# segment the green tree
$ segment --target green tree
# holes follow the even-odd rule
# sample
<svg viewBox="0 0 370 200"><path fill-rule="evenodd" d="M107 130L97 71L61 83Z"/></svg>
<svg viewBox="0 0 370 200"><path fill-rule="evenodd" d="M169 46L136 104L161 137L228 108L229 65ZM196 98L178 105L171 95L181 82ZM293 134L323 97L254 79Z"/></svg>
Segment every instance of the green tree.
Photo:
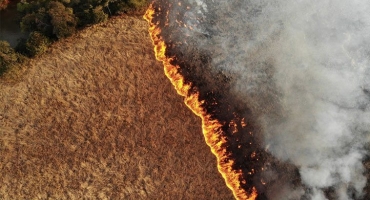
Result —
<svg viewBox="0 0 370 200"><path fill-rule="evenodd" d="M29 56L35 56L45 52L50 44L50 42L49 38L42 34L43 33L37 32L36 31L31 33L25 44L25 48Z"/></svg>
<svg viewBox="0 0 370 200"><path fill-rule="evenodd" d="M4 73L13 63L17 62L17 56L13 49L11 47L8 42L4 41L0 41L0 75Z"/></svg>
<svg viewBox="0 0 370 200"><path fill-rule="evenodd" d="M72 0L70 4L73 9L75 13L75 15L78 19L78 26L80 27L84 27L93 24L99 23L106 20L108 17L103 8L104 8L105 2L102 0L88 0L86 1Z"/></svg>
<svg viewBox="0 0 370 200"><path fill-rule="evenodd" d="M17 11L21 13L26 13L31 10L32 6L32 4L30 4L27 2L23 0L22 0L18 3L17 4Z"/></svg>
<svg viewBox="0 0 370 200"><path fill-rule="evenodd" d="M136 9L141 8L147 5L148 1L146 0L129 0L129 4L134 8Z"/></svg>
<svg viewBox="0 0 370 200"><path fill-rule="evenodd" d="M143 8L145 6L148 4L148 0L108 0L108 5L107 7L112 14L120 14L125 13Z"/></svg>
<svg viewBox="0 0 370 200"><path fill-rule="evenodd" d="M98 6L92 10L92 13L93 23L98 23L103 22L107 20L108 16L103 10L103 7L102 6Z"/></svg>
<svg viewBox="0 0 370 200"><path fill-rule="evenodd" d="M51 19L52 31L53 34L57 39L67 37L72 35L76 30L77 21L73 13L73 9L67 8L61 3L56 1L51 1L48 5L48 9L47 13L48 13Z"/></svg>
<svg viewBox="0 0 370 200"><path fill-rule="evenodd" d="M33 12L25 15L22 19L20 23L21 30L24 32L31 32L35 31L40 32L47 36L52 36L53 30L53 28L51 22L51 18L47 12L46 13L45 8L40 8L36 11L38 12Z"/></svg>

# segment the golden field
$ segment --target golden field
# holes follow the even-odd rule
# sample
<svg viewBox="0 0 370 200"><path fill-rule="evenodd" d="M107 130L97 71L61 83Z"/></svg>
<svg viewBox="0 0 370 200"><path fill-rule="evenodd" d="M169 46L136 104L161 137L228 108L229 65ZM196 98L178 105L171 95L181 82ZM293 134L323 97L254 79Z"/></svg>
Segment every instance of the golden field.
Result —
<svg viewBox="0 0 370 200"><path fill-rule="evenodd" d="M185 105L163 73L163 66L155 59L151 42L149 38L147 22L139 17L120 16L102 24L90 27L69 38L54 44L47 53L34 59L23 69L17 81L8 81L6 76L0 83L0 199L233 199L232 193L226 186L216 167L216 159L205 142L201 130L201 121Z"/></svg>

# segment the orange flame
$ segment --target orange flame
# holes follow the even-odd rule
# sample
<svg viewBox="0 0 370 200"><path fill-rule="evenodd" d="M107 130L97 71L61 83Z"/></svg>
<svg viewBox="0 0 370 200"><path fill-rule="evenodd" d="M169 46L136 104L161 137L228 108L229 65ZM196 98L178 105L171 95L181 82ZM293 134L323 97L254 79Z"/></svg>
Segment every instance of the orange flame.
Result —
<svg viewBox="0 0 370 200"><path fill-rule="evenodd" d="M239 170L235 170L232 168L234 161L228 158L228 153L224 147L223 147L227 142L221 129L221 125L218 120L214 119L203 109L202 105L205 101L199 101L199 92L190 93L191 84L186 84L183 76L178 72L179 66L175 66L171 64L172 58L166 57L166 45L161 36L160 37L161 30L153 21L155 10L151 4L143 17L149 22L149 31L154 47L155 56L157 60L163 62L165 74L167 76L175 88L178 94L184 97L185 104L198 116L202 119L202 128L206 143L210 147L212 152L216 157L218 170L224 179L227 185L232 191L235 198L240 199L255 200L257 196L257 191L253 186L252 194L248 194L241 186L240 183L245 181L242 177L242 172Z"/></svg>

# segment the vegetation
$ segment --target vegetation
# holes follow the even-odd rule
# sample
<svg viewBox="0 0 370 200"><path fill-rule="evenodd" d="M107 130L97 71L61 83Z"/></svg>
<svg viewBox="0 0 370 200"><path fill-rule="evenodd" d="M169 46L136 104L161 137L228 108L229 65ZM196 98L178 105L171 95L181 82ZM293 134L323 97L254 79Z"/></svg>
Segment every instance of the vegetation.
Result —
<svg viewBox="0 0 370 200"><path fill-rule="evenodd" d="M12 49L8 42L2 41L0 41L0 75L1 75L13 66L23 62L25 59L26 58L22 55L14 51L13 47Z"/></svg>
<svg viewBox="0 0 370 200"><path fill-rule="evenodd" d="M116 15L140 9L147 5L147 0L83 0L85 1L78 0L42 0L32 1L22 0L17 6L18 11L22 13L21 27L23 31L30 32L37 31L52 39L57 39L70 36L78 29L107 20L108 16Z"/></svg>
<svg viewBox="0 0 370 200"><path fill-rule="evenodd" d="M6 8L9 2L9 0L0 0L0 10L2 10Z"/></svg>
<svg viewBox="0 0 370 200"><path fill-rule="evenodd" d="M2 47L7 53L2 52L0 74L9 69L15 63L20 63L19 53L29 57L33 57L45 52L50 44L57 40L71 36L78 30L94 24L100 23L106 21L111 16L127 13L134 13L141 10L147 5L148 0L22 0L17 5L17 9L21 14L20 28L24 32L29 33L28 38L21 39L14 51L11 47L3 42L1 43ZM0 0L0 10L5 7L9 0Z"/></svg>

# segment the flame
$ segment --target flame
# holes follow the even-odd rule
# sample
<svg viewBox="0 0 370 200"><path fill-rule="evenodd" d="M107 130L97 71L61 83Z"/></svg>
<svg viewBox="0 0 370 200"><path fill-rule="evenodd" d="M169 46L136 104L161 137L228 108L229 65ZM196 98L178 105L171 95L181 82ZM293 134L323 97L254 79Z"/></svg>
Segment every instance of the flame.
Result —
<svg viewBox="0 0 370 200"><path fill-rule="evenodd" d="M216 157L218 170L224 179L228 188L232 190L233 194L236 199L240 199L255 200L257 196L257 191L253 186L251 194L248 194L241 186L241 182L246 182L243 179L241 170L234 170L232 167L234 163L233 159L229 159L229 154L224 147L227 142L226 138L223 133L220 122L207 114L202 105L205 101L199 101L199 92L189 92L192 86L191 84L186 84L183 76L178 72L179 66L175 66L171 64L172 58L166 57L166 45L161 36L160 37L161 29L153 21L155 11L152 4L150 5L143 18L149 22L149 31L154 47L155 56L157 60L163 62L165 74L167 76L175 88L178 94L184 97L185 104L198 116L202 119L202 128L206 143L210 148L212 152Z"/></svg>

